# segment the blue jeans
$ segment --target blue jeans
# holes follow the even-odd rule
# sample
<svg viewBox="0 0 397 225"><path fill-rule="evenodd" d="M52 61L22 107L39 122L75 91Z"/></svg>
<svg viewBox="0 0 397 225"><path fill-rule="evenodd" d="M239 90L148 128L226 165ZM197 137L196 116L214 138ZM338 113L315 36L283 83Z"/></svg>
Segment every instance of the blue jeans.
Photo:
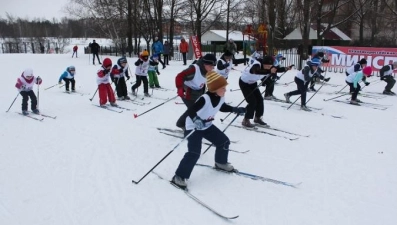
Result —
<svg viewBox="0 0 397 225"><path fill-rule="evenodd" d="M188 152L184 156L179 165L175 173L178 176L182 178L189 179L192 171L199 158L201 154L202 143L202 139L204 138L211 142L216 148L215 153L215 162L222 164L228 163L228 157L230 141L228 137L220 130L214 125L212 125L205 130L196 130L188 139ZM190 130L185 131L185 136L189 134L192 131Z"/></svg>

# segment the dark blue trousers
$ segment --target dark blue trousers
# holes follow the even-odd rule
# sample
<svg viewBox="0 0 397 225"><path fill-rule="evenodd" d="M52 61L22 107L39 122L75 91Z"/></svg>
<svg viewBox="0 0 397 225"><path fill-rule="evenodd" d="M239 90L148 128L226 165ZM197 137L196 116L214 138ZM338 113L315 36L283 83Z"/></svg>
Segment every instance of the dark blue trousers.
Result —
<svg viewBox="0 0 397 225"><path fill-rule="evenodd" d="M188 152L184 156L179 165L175 173L178 176L182 178L189 179L194 167L198 160L201 154L202 143L202 139L204 138L211 142L216 148L215 153L215 162L222 164L228 163L228 158L229 148L230 142L228 137L220 130L214 125L212 125L205 130L196 130L188 139ZM191 130L185 131L185 136L191 132Z"/></svg>

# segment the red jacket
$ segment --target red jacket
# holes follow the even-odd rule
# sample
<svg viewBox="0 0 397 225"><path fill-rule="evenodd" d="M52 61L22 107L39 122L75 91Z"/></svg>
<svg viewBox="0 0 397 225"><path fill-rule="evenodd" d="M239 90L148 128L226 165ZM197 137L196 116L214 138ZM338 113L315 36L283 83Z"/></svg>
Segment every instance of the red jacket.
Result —
<svg viewBox="0 0 397 225"><path fill-rule="evenodd" d="M73 51L77 51L78 50L78 46L77 45L73 47Z"/></svg>
<svg viewBox="0 0 397 225"><path fill-rule="evenodd" d="M186 43L185 39L182 39L180 44L179 47L181 53L187 53L189 48L189 46L187 42Z"/></svg>

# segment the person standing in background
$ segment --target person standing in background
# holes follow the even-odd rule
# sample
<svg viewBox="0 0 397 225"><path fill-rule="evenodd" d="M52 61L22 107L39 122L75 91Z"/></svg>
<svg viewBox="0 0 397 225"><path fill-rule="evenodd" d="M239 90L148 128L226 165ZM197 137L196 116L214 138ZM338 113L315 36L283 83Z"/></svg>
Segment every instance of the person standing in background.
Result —
<svg viewBox="0 0 397 225"><path fill-rule="evenodd" d="M187 64L186 59L186 55L188 52L189 46L185 39L183 38L182 37L181 42L179 46L180 53L182 53L183 61L183 65L186 65Z"/></svg>
<svg viewBox="0 0 397 225"><path fill-rule="evenodd" d="M172 46L167 42L169 41L165 41L164 46L163 44L163 49L164 63L165 65L169 65L169 55L172 48Z"/></svg>
<svg viewBox="0 0 397 225"><path fill-rule="evenodd" d="M155 37L154 44L153 42L152 49L152 55L158 55L159 57L159 62L162 64L163 68L161 69L165 69L166 67L164 63L161 59L161 55L163 54L163 46L162 42L157 38L159 37Z"/></svg>
<svg viewBox="0 0 397 225"><path fill-rule="evenodd" d="M95 56L97 57L99 65L100 64L101 64L98 54L98 53L100 49L99 43L98 45L95 40L93 40L93 44L92 42L89 46L91 49L91 51L93 55L93 65L95 65Z"/></svg>

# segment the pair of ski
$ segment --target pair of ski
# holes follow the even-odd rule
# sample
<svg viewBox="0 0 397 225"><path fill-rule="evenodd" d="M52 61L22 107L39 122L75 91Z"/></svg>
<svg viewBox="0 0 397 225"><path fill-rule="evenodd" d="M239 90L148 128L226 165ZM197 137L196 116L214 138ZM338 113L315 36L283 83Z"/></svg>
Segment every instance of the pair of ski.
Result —
<svg viewBox="0 0 397 225"><path fill-rule="evenodd" d="M175 90L171 89L160 87L152 87L154 88L150 88L154 90L165 91L173 91Z"/></svg>
<svg viewBox="0 0 397 225"><path fill-rule="evenodd" d="M129 111L134 111L135 109L126 108L118 105L116 106L107 105L103 106L97 105L93 105L98 107L104 109L106 109L106 110L118 113L122 113L124 110Z"/></svg>
<svg viewBox="0 0 397 225"><path fill-rule="evenodd" d="M259 133L261 133L276 137L283 138L292 141L298 140L300 138L298 137L289 137L279 134L275 134L264 130L264 129L268 129L272 130L272 128L264 126L257 125L254 127L244 127L246 126L232 124L231 126L234 127L243 129L256 132ZM308 136L297 134L291 132L283 131L276 129L273 130L276 131L277 131L290 134L295 136L308 137Z"/></svg>
<svg viewBox="0 0 397 225"><path fill-rule="evenodd" d="M157 128L161 134L165 134L165 135L177 138L182 139L184 138L183 134L176 131L177 130L172 131L172 129L162 128ZM241 151L230 149L229 150L229 151L239 153L244 154L250 151L250 150ZM212 144L207 142L203 142L203 144L208 146L212 146ZM237 143L237 141L229 141L232 143Z"/></svg>
<svg viewBox="0 0 397 225"><path fill-rule="evenodd" d="M25 115L23 113L17 112L19 114L28 118L33 119L37 121L43 121L45 117L46 118L56 119L56 116L53 116L40 113L41 114L36 114L30 111L29 114Z"/></svg>
<svg viewBox="0 0 397 225"><path fill-rule="evenodd" d="M296 184L278 180L257 175L236 170L229 172L222 170L220 170L212 166L204 164L196 164L196 166L198 166L213 169L220 172L228 174L233 174L254 180L273 183L274 184L295 188L297 189L301 183L296 183ZM190 198L195 201L202 206L206 208L216 215L224 219L229 219L227 220L235 219L239 217L239 215L233 216L226 216L204 202L191 193L189 191L187 188L183 189L180 187L171 182L168 182L176 188L182 191ZM167 181L169 181L159 174L153 171L152 172L152 173L159 177L162 180Z"/></svg>
<svg viewBox="0 0 397 225"><path fill-rule="evenodd" d="M372 103L359 102L358 105L357 104L353 104L349 101L351 100L342 101L344 100L334 100L335 102L344 103L352 105L357 106L361 106L374 109L379 110L384 110L388 109L389 105L384 105Z"/></svg>
<svg viewBox="0 0 397 225"><path fill-rule="evenodd" d="M90 94L84 93L83 93L75 91L66 91L63 93L78 95L85 96L83 95L88 95Z"/></svg>

